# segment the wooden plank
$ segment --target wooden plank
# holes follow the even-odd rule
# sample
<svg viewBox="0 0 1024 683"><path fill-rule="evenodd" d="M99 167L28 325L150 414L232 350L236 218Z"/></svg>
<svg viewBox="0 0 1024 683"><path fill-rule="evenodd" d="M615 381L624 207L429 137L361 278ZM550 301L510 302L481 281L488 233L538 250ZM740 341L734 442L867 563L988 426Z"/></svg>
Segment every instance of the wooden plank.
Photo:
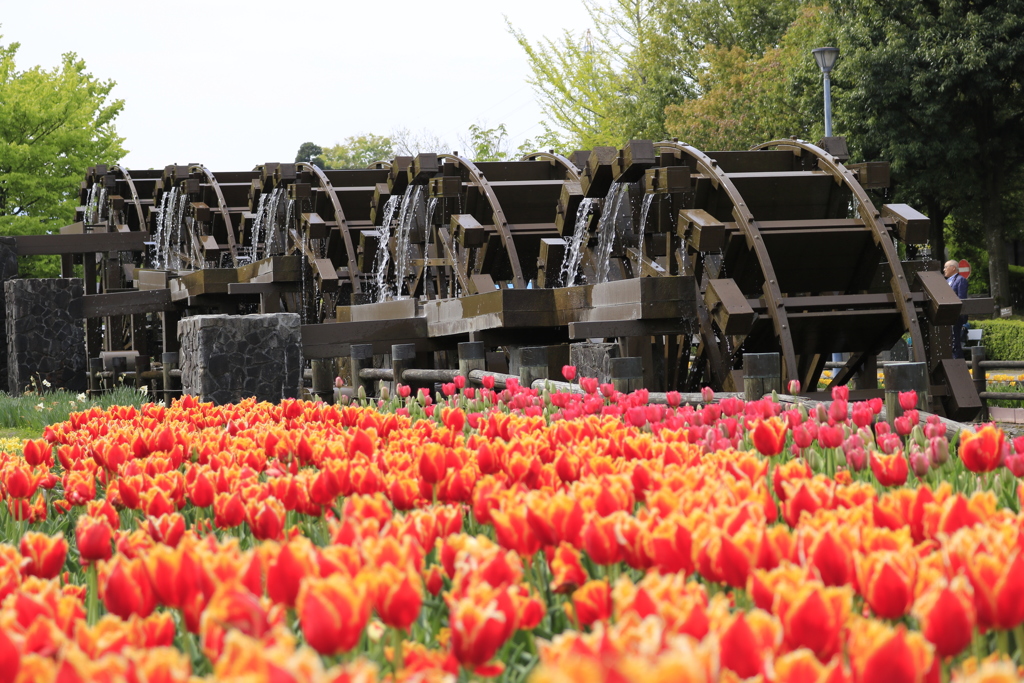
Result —
<svg viewBox="0 0 1024 683"><path fill-rule="evenodd" d="M745 297L732 278L709 279L705 295L705 300L709 311L723 333L727 335L740 335L747 334L752 326L756 316L753 310L748 304Z"/></svg>
<svg viewBox="0 0 1024 683"><path fill-rule="evenodd" d="M325 358L346 356L350 344L379 343L389 346L394 343L406 343L420 339L427 340L427 323L425 318L409 318L407 319L329 323L302 325L300 329L303 347L303 355L307 358Z"/></svg>
<svg viewBox="0 0 1024 683"><path fill-rule="evenodd" d="M151 236L146 232L131 232L125 233L116 232L110 233L59 234L51 235L23 235L15 237L18 255L55 255L117 251L141 251L145 249L145 243Z"/></svg>
<svg viewBox="0 0 1024 683"><path fill-rule="evenodd" d="M960 299L948 284L944 276L939 271L918 271L917 276L925 292L928 296L927 313L932 323L936 325L950 325L955 324L961 314L962 304Z"/></svg>
<svg viewBox="0 0 1024 683"><path fill-rule="evenodd" d="M970 298L962 300L962 305L961 314L970 316L993 317L995 304L993 298L989 297L980 297L978 298Z"/></svg>
<svg viewBox="0 0 1024 683"><path fill-rule="evenodd" d="M134 291L86 295L79 300L81 308L81 317L88 318L95 318L109 316L142 314L147 313L169 311L176 308L172 302L169 289L158 289L156 290Z"/></svg>
<svg viewBox="0 0 1024 683"><path fill-rule="evenodd" d="M905 244L922 244L928 241L930 229L930 219L913 208L905 204L884 204L881 212L883 217L889 217L896 220L900 238Z"/></svg>
<svg viewBox="0 0 1024 683"><path fill-rule="evenodd" d="M568 333L570 339L582 339L616 337L643 337L668 334L672 335L685 333L688 328L682 319L673 320L628 320L588 321L572 322L568 323Z"/></svg>

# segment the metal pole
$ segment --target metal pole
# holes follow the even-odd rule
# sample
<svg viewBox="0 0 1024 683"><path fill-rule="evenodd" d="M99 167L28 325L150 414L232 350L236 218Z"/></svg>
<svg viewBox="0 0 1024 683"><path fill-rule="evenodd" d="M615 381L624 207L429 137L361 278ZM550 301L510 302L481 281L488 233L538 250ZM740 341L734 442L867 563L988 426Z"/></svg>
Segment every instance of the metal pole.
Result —
<svg viewBox="0 0 1024 683"><path fill-rule="evenodd" d="M830 76L828 72L823 72L824 82L824 106L825 128L825 137L832 137L832 119L831 108L830 85Z"/></svg>

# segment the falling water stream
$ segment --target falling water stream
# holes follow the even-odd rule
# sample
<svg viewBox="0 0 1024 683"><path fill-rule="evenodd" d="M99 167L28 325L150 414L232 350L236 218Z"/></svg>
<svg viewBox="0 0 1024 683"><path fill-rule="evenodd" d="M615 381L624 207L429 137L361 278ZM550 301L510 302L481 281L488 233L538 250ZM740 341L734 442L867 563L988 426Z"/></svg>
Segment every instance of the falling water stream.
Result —
<svg viewBox="0 0 1024 683"><path fill-rule="evenodd" d="M382 222L378 230L378 240L373 273L373 282L377 302L386 301L390 293L387 276L390 262L390 243L392 224L396 211L400 210L407 195L411 190L411 186L403 196L393 195L389 197L384 206Z"/></svg>
<svg viewBox="0 0 1024 683"><path fill-rule="evenodd" d="M586 198L581 201L577 211L573 233L563 259L560 275L560 280L567 287L576 285L577 275L583 254L583 250L589 235L586 228L589 215L592 207L595 202L594 198Z"/></svg>
<svg viewBox="0 0 1024 683"><path fill-rule="evenodd" d="M414 221L416 217L418 206L418 201L423 189L422 184L407 189L399 217L395 251L396 257L396 274L395 281L396 285L395 298L402 298L402 289L406 282L406 278L412 271L411 237Z"/></svg>
<svg viewBox="0 0 1024 683"><path fill-rule="evenodd" d="M595 256L597 272L597 283L607 282L609 276L611 253L617 232L618 216L623 196L628 196L628 185L624 183L614 183L605 198L597 228L598 236L598 242Z"/></svg>
<svg viewBox="0 0 1024 683"><path fill-rule="evenodd" d="M654 198L654 193L645 194L643 201L641 213L639 229L638 252L641 257L643 256L644 244L644 239L646 224L650 208Z"/></svg>

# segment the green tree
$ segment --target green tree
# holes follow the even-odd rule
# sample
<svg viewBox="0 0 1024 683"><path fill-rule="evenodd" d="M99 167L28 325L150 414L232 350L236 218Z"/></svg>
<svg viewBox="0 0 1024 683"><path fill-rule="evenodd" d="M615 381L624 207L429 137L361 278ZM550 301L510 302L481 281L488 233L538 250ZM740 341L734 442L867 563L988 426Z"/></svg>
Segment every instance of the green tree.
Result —
<svg viewBox="0 0 1024 683"><path fill-rule="evenodd" d="M881 4L869 0L834 0L841 30L841 45L849 73L857 75L838 90L836 107L861 142L864 157L880 156L889 160L907 192L925 198L930 212L975 212L980 216L988 258L991 293L1002 306L1008 305L1010 294L1004 204L1010 181L1024 169L1024 127L1020 123L1024 108L1024 0L948 0L938 1L894 0Z"/></svg>
<svg viewBox="0 0 1024 683"><path fill-rule="evenodd" d="M760 59L768 49L775 47L796 16L802 0L614 0L608 7L595 0L582 0L595 26L582 36L565 31L557 40L545 38L533 44L520 32L508 27L526 53L532 75L531 80L551 127L566 137L567 146L617 145L632 137L664 138L671 127L666 122L666 106L706 94L714 79L708 80L708 56L717 56L735 71L734 62ZM730 57L729 53L734 48L740 51ZM712 50L726 50L719 55Z"/></svg>
<svg viewBox="0 0 1024 683"><path fill-rule="evenodd" d="M513 158L514 154L510 149L507 131L505 124L500 124L493 128L486 128L481 124L470 124L467 138L460 139L460 144L466 146L469 158L475 161L505 161Z"/></svg>
<svg viewBox="0 0 1024 683"><path fill-rule="evenodd" d="M300 146L295 159L295 163L303 162L310 163L320 168L325 168L325 163L323 157L323 149L318 145L312 142L305 142Z"/></svg>
<svg viewBox="0 0 1024 683"><path fill-rule="evenodd" d="M49 70L38 66L25 70L18 70L15 59L19 43L0 46L0 234L8 235L48 233L72 222L79 202L79 184L89 166L99 163L114 164L126 153L112 123L123 107L123 101L107 99L115 82L98 80L86 71L85 63L73 53L64 54L60 66ZM32 257L22 260L21 273L27 277L50 277L59 275L59 260L55 257Z"/></svg>
<svg viewBox="0 0 1024 683"><path fill-rule="evenodd" d="M727 46L707 41L701 51L701 64L696 73L698 97L666 106L666 126L669 133L702 149L744 149L761 142L793 135L815 141L823 135L823 105L820 73L811 55L812 48L829 42L830 12L827 7L808 5L800 10L781 36L762 30L759 35L777 41L777 45L754 44L726 32L726 37L738 44Z"/></svg>
<svg viewBox="0 0 1024 683"><path fill-rule="evenodd" d="M389 160L395 155L395 144L391 137L376 135L372 133L346 137L341 143L322 149L323 168L332 169L354 169L365 168L376 161Z"/></svg>

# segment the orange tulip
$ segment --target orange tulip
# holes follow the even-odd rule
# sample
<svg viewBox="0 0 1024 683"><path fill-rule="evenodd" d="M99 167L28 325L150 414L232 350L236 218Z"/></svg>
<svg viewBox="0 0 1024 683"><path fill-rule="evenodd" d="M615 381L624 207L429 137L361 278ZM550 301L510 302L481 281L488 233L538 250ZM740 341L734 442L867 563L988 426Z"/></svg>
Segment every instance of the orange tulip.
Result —
<svg viewBox="0 0 1024 683"><path fill-rule="evenodd" d="M383 622L387 625L406 632L420 614L423 598L423 584L418 574L410 569L401 569L389 563L376 570L374 578L375 582L373 606Z"/></svg>
<svg viewBox="0 0 1024 683"><path fill-rule="evenodd" d="M781 620L786 644L793 649L805 647L812 651L822 663L826 663L839 653L842 643L842 631L851 610L852 590L847 587L826 587L812 583L780 592L775 610Z"/></svg>
<svg viewBox="0 0 1024 683"><path fill-rule="evenodd" d="M609 516L592 515L584 526L582 534L583 547L594 562L603 565L611 565L622 561L624 555L622 546L619 542L619 534L617 530L620 520L620 516L626 516L625 512L620 511Z"/></svg>
<svg viewBox="0 0 1024 683"><path fill-rule="evenodd" d="M719 634L721 664L723 668L733 671L741 678L748 678L765 672L765 666L775 651L780 628L777 619L758 608L745 612L738 612L724 619L716 630Z"/></svg>
<svg viewBox="0 0 1024 683"><path fill-rule="evenodd" d="M133 613L144 618L149 616L156 607L156 599L142 559L128 559L121 555L117 555L100 569L100 594L107 611L126 621Z"/></svg>
<svg viewBox="0 0 1024 683"><path fill-rule="evenodd" d="M977 552L967 566L967 570L974 592L978 623L983 628L1012 629L1024 622L1024 550L1017 548L1002 556L993 553Z"/></svg>
<svg viewBox="0 0 1024 683"><path fill-rule="evenodd" d="M965 649L972 639L977 616L972 589L964 576L958 574L950 583L942 579L922 593L914 603L913 612L919 623L922 635L934 645L937 654L942 658L956 656Z"/></svg>
<svg viewBox="0 0 1024 683"><path fill-rule="evenodd" d="M874 683L878 681L889 683L922 683L931 668L934 655L931 648L920 633L908 632L902 624L893 629L878 620L856 619L851 624L847 647L854 683Z"/></svg>
<svg viewBox="0 0 1024 683"><path fill-rule="evenodd" d="M773 666L775 675L773 683L847 683L848 679L845 674L841 660L837 657L827 664L822 664L809 649L800 649L785 654L776 659Z"/></svg>
<svg viewBox="0 0 1024 683"><path fill-rule="evenodd" d="M909 473L908 463L902 452L898 449L895 453L888 455L875 451L870 452L870 463L872 471L881 486L901 486L905 484Z"/></svg>
<svg viewBox="0 0 1024 683"><path fill-rule="evenodd" d="M271 600L290 608L295 606L302 580L317 575L317 565L314 545L306 537L297 537L282 546L279 552L271 556L266 572L266 591Z"/></svg>
<svg viewBox="0 0 1024 683"><path fill-rule="evenodd" d="M527 520L527 510L523 507L517 507L509 510L502 510L496 509L491 512L491 517L498 542L503 547L515 551L522 557L531 557L541 548L541 541L532 530Z"/></svg>
<svg viewBox="0 0 1024 683"><path fill-rule="evenodd" d="M113 552L112 545L113 531L108 520L104 517L98 518L86 515L79 518L75 531L77 547L81 558L86 564L98 560L105 560L110 558Z"/></svg>
<svg viewBox="0 0 1024 683"><path fill-rule="evenodd" d="M556 548L550 561L550 568L552 576L551 588L554 593L570 593L586 583L588 577L586 572L582 566L580 554L573 546L563 542Z"/></svg>
<svg viewBox="0 0 1024 683"><path fill-rule="evenodd" d="M888 619L897 619L908 613L913 601L916 578L916 561L913 555L905 552L882 550L858 558L858 582L862 596L877 616Z"/></svg>
<svg viewBox="0 0 1024 683"><path fill-rule="evenodd" d="M246 506L246 518L253 536L259 540L280 540L283 536L286 510L281 502L274 498L267 498L261 502L253 501Z"/></svg>
<svg viewBox="0 0 1024 683"><path fill-rule="evenodd" d="M301 584L296 604L296 609L302 630L308 644L321 654L331 656L351 650L358 642L370 616L370 599L366 577L362 575L352 578L336 574L324 578L307 577Z"/></svg>
<svg viewBox="0 0 1024 683"><path fill-rule="evenodd" d="M653 559L660 572L680 572L687 576L695 570L692 555L692 534L689 520L678 513L660 521L651 532L647 540L648 546L647 552Z"/></svg>
<svg viewBox="0 0 1024 683"><path fill-rule="evenodd" d="M0 479L8 496L19 499L27 499L32 497L36 492L44 476L42 472L36 472L30 467L23 463L14 462L4 467L0 472Z"/></svg>
<svg viewBox="0 0 1024 683"><path fill-rule="evenodd" d="M978 473L993 471L1001 465L1001 458L1005 434L991 423L974 432L963 430L960 435L959 448L959 456L968 470Z"/></svg>
<svg viewBox="0 0 1024 683"><path fill-rule="evenodd" d="M574 618L579 628L588 627L596 621L605 621L612 615L612 601L610 589L606 580L591 580L572 593L571 605L574 610Z"/></svg>
<svg viewBox="0 0 1024 683"><path fill-rule="evenodd" d="M786 422L774 417L767 420L759 420L754 427L752 434L752 441L756 449L763 455L771 457L778 455L784 450L788 433L788 426Z"/></svg>
<svg viewBox="0 0 1024 683"><path fill-rule="evenodd" d="M238 492L232 493L218 493L215 498L214 509L214 520L217 527L223 529L232 528L244 522L246 511Z"/></svg>
<svg viewBox="0 0 1024 683"><path fill-rule="evenodd" d="M504 644L512 634L516 626L515 620L516 616L515 606L507 589L498 589L483 583L478 583L471 586L466 596L460 600L448 599L453 654L462 666L473 670L486 664Z"/></svg>
<svg viewBox="0 0 1024 683"><path fill-rule="evenodd" d="M49 579L57 577L63 568L68 549L67 543L61 534L50 536L37 532L25 532L20 543L20 552L26 558L22 570L26 575Z"/></svg>
<svg viewBox="0 0 1024 683"><path fill-rule="evenodd" d="M832 586L841 586L855 582L855 572L853 550L847 543L837 537L837 530L826 528L818 536L811 547L807 564L815 569L825 585Z"/></svg>

